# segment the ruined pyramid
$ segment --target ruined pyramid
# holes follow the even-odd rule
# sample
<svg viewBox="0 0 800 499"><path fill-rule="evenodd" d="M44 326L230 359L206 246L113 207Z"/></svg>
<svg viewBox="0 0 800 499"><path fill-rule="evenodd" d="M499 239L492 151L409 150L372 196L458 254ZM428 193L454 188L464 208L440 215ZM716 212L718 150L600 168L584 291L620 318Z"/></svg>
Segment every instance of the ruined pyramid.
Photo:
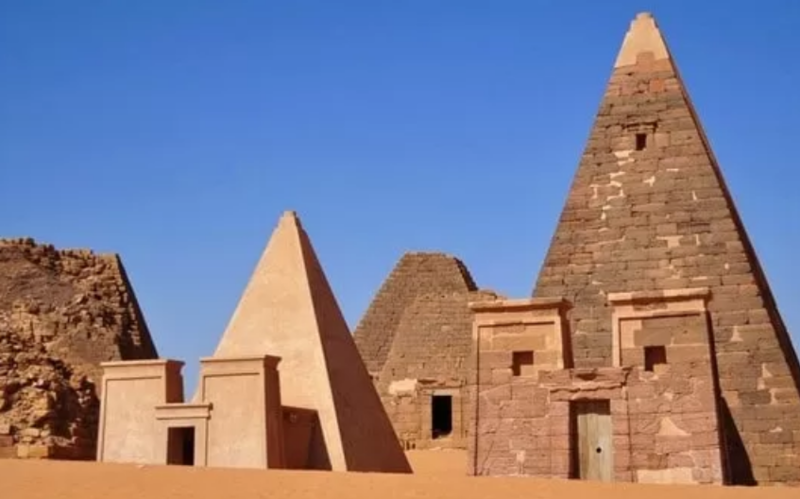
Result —
<svg viewBox="0 0 800 499"><path fill-rule="evenodd" d="M573 305L568 313L575 367L603 367L612 364L612 309L607 302L609 293L655 291L701 287L710 289L708 308L714 343L717 377L722 396L720 414L729 484L800 483L800 366L765 276L674 61L652 15L645 13L637 15L624 39L562 213L533 292L534 297L565 296Z"/></svg>
<svg viewBox="0 0 800 499"><path fill-rule="evenodd" d="M153 359L158 355L120 256L114 254L97 254L89 250L58 249L48 244L38 244L32 239L0 240L0 458L51 458L92 459L95 452L98 421L98 396L101 389L101 362L112 360Z"/></svg>
<svg viewBox="0 0 800 499"><path fill-rule="evenodd" d="M425 293L465 293L478 290L465 265L458 259L442 253L424 252L411 252L403 255L384 282L357 326L354 335L355 341L367 367L372 377L378 377L383 368L394 341L398 326L405 311L416 300Z"/></svg>
<svg viewBox="0 0 800 499"><path fill-rule="evenodd" d="M376 382L376 386L400 441L406 449L443 448L465 448L467 433L467 381L472 343L472 313L467 306L469 302L495 297L493 293L478 290L465 264L460 260L447 254L430 252L414 252L403 255L383 284L358 326L354 335L356 343ZM446 397L444 413L435 417L436 401Z"/></svg>
<svg viewBox="0 0 800 499"><path fill-rule="evenodd" d="M311 437L308 467L347 471L411 472L410 466L395 436L390 422L384 410L309 239L295 212L286 212L282 217L269 242L214 353L214 357L234 357L246 355L270 355L282 358L279 366L281 399L284 406L317 410L321 432Z"/></svg>

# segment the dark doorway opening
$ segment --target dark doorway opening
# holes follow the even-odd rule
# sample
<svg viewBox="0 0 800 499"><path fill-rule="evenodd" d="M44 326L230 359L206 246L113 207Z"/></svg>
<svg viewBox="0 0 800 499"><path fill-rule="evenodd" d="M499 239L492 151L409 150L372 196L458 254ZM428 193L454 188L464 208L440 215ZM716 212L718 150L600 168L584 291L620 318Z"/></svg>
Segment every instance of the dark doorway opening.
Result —
<svg viewBox="0 0 800 499"><path fill-rule="evenodd" d="M193 466L195 461L195 427L173 427L168 429L168 441L167 464L174 465L182 465Z"/></svg>
<svg viewBox="0 0 800 499"><path fill-rule="evenodd" d="M645 149L647 145L647 135L643 133L638 133L635 137L635 147L636 151L641 151Z"/></svg>
<svg viewBox="0 0 800 499"><path fill-rule="evenodd" d="M431 403L432 423L432 438L435 439L449 436L452 432L452 396L448 395L433 395Z"/></svg>

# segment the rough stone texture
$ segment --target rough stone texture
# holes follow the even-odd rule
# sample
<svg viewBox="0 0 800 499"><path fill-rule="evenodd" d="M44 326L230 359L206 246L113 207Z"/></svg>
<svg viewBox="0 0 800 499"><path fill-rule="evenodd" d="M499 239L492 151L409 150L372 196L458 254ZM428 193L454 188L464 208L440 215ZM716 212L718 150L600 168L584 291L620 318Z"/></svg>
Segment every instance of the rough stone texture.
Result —
<svg viewBox="0 0 800 499"><path fill-rule="evenodd" d="M467 407L469 399L467 390L472 342L472 313L468 306L469 302L497 298L494 293L487 291L470 291L465 293L421 294L404 312L398 326L393 344L377 383L377 388L400 441L406 449L445 448L465 448ZM431 399L435 395L448 395L452 397L452 432L448 435L433 436Z"/></svg>
<svg viewBox="0 0 800 499"><path fill-rule="evenodd" d="M381 371L391 348L402 317L408 307L421 295L427 293L441 294L454 293L464 293L478 290L465 265L459 259L440 253L415 252L404 255L384 282L354 332L354 337L360 353L371 375L376 378Z"/></svg>
<svg viewBox="0 0 800 499"><path fill-rule="evenodd" d="M523 475L564 478L582 478L579 462L579 441L573 403L588 400L608 402L611 424L607 442L598 444L597 453L610 455L608 480L647 483L723 483L723 466L717 402L718 396L712 364L712 355L703 299L695 296L670 298L656 296L640 302L623 303L614 309L620 327L615 329L621 354L611 368L571 368L569 331L563 316L567 303L560 300L498 301L479 304L476 311L477 383L477 404L470 448L470 473L477 475ZM665 347L667 363L648 368L644 360L644 348L652 345ZM514 356L523 351L531 352L532 363L515 368Z"/></svg>
<svg viewBox="0 0 800 499"><path fill-rule="evenodd" d="M490 291L478 291L474 281L463 262L445 253L406 253L397 264L378 293L355 332L356 342L365 361L371 368L377 389L401 443L405 449L446 448L464 448L466 432L465 418L468 403L467 378L472 341L472 314L467 303L497 296ZM445 435L438 434L434 437L432 429L432 399L434 395L452 397L451 432Z"/></svg>
<svg viewBox="0 0 800 499"><path fill-rule="evenodd" d="M94 459L99 405L97 395L100 378L99 362L109 360L156 358L157 354L123 267L117 255L98 255L86 250L56 250L52 245L38 245L32 239L0 240L0 457Z"/></svg>
<svg viewBox="0 0 800 499"><path fill-rule="evenodd" d="M564 296L575 305L568 313L576 367L600 368L612 365L611 311L605 295L615 292L632 292L702 286L710 288L709 310L721 393L721 413L732 484L800 483L800 366L766 279L681 78L652 17L640 14L632 25L616 63L548 253L533 293L535 297Z"/></svg>

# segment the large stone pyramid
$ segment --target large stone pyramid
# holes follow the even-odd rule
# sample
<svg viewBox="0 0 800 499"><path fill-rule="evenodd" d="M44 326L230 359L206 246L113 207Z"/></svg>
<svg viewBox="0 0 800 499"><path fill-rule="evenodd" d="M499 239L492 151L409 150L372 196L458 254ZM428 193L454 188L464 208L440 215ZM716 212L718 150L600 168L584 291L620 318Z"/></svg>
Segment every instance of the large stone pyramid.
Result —
<svg viewBox="0 0 800 499"><path fill-rule="evenodd" d="M394 435L391 424L383 408L309 239L294 211L283 215L268 244L214 353L214 357L238 357L252 355L270 355L282 358L279 367L282 405L317 410L321 434L312 436L309 467L346 471L410 472L410 466Z"/></svg>
<svg viewBox="0 0 800 499"><path fill-rule="evenodd" d="M796 355L766 279L674 61L651 14L638 14L626 35L550 247L533 293L535 297L565 296L573 305L569 318L576 367L604 367L612 364L611 309L606 298L609 293L651 291L703 287L710 289L709 311L715 346L716 369L723 398L721 415L730 479L737 484L800 482L800 371Z"/></svg>

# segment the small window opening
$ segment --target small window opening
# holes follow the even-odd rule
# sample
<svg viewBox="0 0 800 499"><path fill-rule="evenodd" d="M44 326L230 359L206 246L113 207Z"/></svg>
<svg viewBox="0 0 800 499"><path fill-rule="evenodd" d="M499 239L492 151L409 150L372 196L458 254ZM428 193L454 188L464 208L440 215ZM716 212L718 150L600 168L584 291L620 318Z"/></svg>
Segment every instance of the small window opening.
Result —
<svg viewBox="0 0 800 499"><path fill-rule="evenodd" d="M432 421L432 438L435 439L449 436L452 432L452 396L446 395L433 395L431 403Z"/></svg>
<svg viewBox="0 0 800 499"><path fill-rule="evenodd" d="M647 145L647 135L643 133L637 133L635 137L635 148L637 151L641 151L645 149Z"/></svg>
<svg viewBox="0 0 800 499"><path fill-rule="evenodd" d="M534 365L534 351L517 351L513 352L512 361L512 372L513 376L521 376L523 370L523 366L530 366Z"/></svg>
<svg viewBox="0 0 800 499"><path fill-rule="evenodd" d="M645 371L653 372L655 365L663 365L667 364L666 349L664 346L648 346L644 348L645 364Z"/></svg>
<svg viewBox="0 0 800 499"><path fill-rule="evenodd" d="M195 427L173 427L168 429L167 440L167 464L193 466L195 459L194 445L195 437Z"/></svg>

